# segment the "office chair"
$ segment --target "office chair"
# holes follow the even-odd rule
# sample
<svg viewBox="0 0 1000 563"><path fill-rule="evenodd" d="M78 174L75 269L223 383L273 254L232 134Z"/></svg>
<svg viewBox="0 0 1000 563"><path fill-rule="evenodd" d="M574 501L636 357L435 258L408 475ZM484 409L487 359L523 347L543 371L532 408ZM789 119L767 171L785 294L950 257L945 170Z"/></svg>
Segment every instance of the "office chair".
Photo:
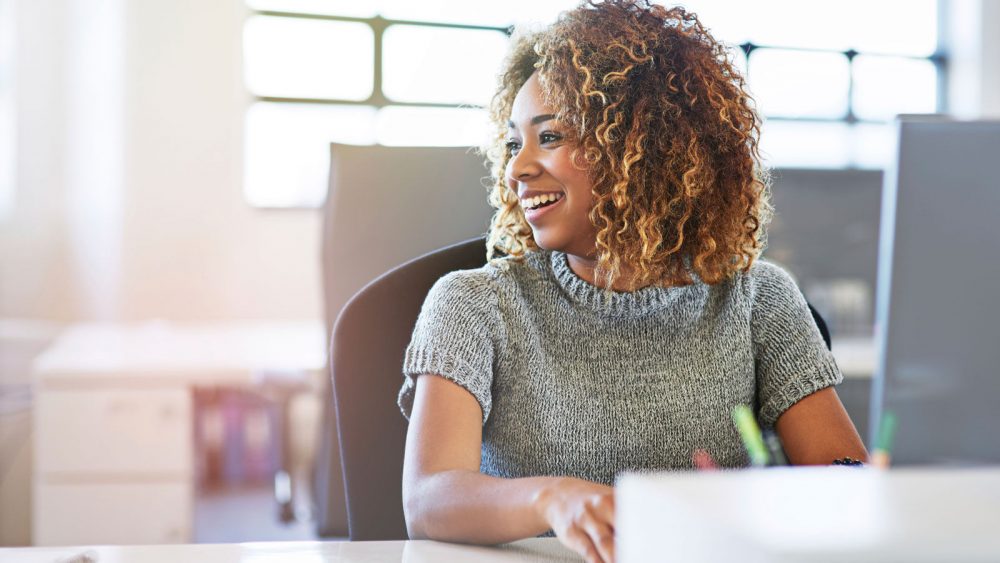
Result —
<svg viewBox="0 0 1000 563"><path fill-rule="evenodd" d="M412 258L459 241L482 235L488 227L492 212L481 181L488 173L481 157L466 147L399 147L334 145L330 146L330 172L327 199L323 211L323 239L321 251L326 326L330 342L335 321L349 299L369 282L394 267ZM320 537L341 537L349 535L332 390L327 379L321 392L324 398L313 479L316 529Z"/></svg>
<svg viewBox="0 0 1000 563"><path fill-rule="evenodd" d="M831 334L827 324L821 315L811 304L807 303L809 309L811 314L828 349L832 350L832 345Z"/></svg>
<svg viewBox="0 0 1000 563"><path fill-rule="evenodd" d="M479 268L486 263L485 238L475 238L423 255L388 272L371 282L353 297L344 308L334 328L331 355L331 369L345 491L350 540L397 540L408 539L403 512L401 492L403 458L407 425L395 401L402 382L403 357L423 302L429 290L440 277L454 270ZM810 305L810 310L829 347L829 335L822 317Z"/></svg>
<svg viewBox="0 0 1000 563"><path fill-rule="evenodd" d="M395 402L402 382L403 356L425 297L435 281L453 270L479 268L486 263L485 237L463 242L423 255L388 272L371 282L352 298L344 308L334 328L331 355L331 367L346 498L350 540L408 540L403 513L401 491L402 464L407 424Z"/></svg>

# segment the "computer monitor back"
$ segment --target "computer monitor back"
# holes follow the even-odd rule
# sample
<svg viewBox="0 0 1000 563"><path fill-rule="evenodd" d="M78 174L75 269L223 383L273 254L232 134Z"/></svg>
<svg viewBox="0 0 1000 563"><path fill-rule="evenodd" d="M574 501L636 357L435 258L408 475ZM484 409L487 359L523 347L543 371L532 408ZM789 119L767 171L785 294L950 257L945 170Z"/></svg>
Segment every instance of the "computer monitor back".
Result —
<svg viewBox="0 0 1000 563"><path fill-rule="evenodd" d="M904 116L897 121L897 159L886 171L882 206L876 315L876 340L880 361L872 389L872 445L876 443L882 413L892 411L898 422L892 451L893 465L1000 463L1000 172L1000 122L966 122Z"/></svg>

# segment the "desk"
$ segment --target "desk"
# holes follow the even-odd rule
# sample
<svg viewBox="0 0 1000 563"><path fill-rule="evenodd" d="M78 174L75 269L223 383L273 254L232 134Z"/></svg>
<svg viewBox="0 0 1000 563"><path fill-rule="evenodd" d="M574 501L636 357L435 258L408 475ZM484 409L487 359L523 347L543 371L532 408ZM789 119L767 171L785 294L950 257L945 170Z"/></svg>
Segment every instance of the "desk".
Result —
<svg viewBox="0 0 1000 563"><path fill-rule="evenodd" d="M535 538L495 547L470 546L422 540L413 541L357 542L290 542L196 545L175 545L96 547L36 548L0 549L0 563L56 563L81 553L88 552L97 556L95 563L234 563L238 562L309 563L335 562L340 563L466 563L578 562L582 560L553 538Z"/></svg>
<svg viewBox="0 0 1000 563"><path fill-rule="evenodd" d="M628 475L621 479L616 490L616 544L619 563L634 563L662 560L666 549L671 560L689 562L738 561L742 563L773 562L971 562L1000 560L1000 468L957 470L931 469L880 470L834 467L810 468L801 467L695 473Z"/></svg>
<svg viewBox="0 0 1000 563"><path fill-rule="evenodd" d="M253 386L262 374L309 374L324 370L326 342L324 325L317 321L189 324L154 322L135 324L83 324L66 329L34 363L34 452L33 543L37 545L69 545L85 543L183 543L192 541L193 503L195 471L191 389L196 386Z"/></svg>

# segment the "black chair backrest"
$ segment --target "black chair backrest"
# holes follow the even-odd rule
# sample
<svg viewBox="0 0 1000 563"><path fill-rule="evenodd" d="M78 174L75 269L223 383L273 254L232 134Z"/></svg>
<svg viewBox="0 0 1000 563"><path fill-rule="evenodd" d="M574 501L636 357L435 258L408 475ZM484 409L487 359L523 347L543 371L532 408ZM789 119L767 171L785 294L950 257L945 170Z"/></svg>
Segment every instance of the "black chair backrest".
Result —
<svg viewBox="0 0 1000 563"><path fill-rule="evenodd" d="M828 349L832 349L832 344L831 335L827 324L821 315L812 305L807 303L810 312Z"/></svg>
<svg viewBox="0 0 1000 563"><path fill-rule="evenodd" d="M479 268L486 263L485 238L476 238L435 251L408 262L384 274L366 286L349 301L342 311L334 328L331 355L331 368L347 505L349 535L351 540L407 540L401 495L402 467L407 425L396 403L397 394L403 383L402 368L403 357L424 299L432 286L440 277L454 270Z"/></svg>

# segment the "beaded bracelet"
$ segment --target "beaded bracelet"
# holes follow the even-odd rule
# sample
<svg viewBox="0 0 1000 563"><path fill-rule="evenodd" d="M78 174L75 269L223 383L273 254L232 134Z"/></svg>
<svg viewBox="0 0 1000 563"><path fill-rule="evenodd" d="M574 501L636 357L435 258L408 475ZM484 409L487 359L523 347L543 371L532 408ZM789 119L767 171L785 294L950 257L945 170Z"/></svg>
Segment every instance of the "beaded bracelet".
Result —
<svg viewBox="0 0 1000 563"><path fill-rule="evenodd" d="M855 459L850 457L844 457L842 458L833 460L832 465L846 466L855 467L864 467L864 462Z"/></svg>

